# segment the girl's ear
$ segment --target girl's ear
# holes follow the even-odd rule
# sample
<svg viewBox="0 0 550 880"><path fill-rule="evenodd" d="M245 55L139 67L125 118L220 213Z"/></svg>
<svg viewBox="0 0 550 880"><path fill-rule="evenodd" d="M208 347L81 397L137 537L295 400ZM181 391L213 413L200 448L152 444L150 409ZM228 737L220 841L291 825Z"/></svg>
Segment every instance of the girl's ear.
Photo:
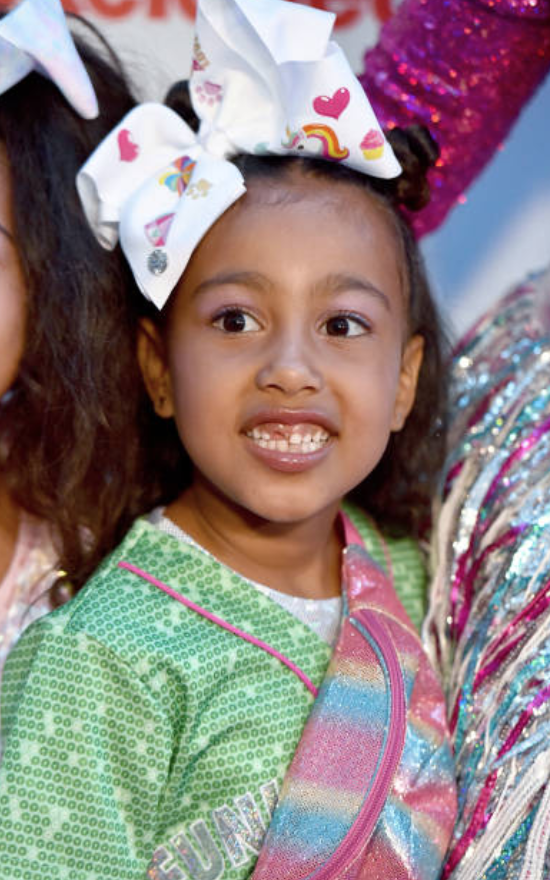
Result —
<svg viewBox="0 0 550 880"><path fill-rule="evenodd" d="M137 355L144 382L156 413L163 418L171 418L174 414L172 390L165 354L163 341L158 328L150 319L145 318L140 320L137 342Z"/></svg>
<svg viewBox="0 0 550 880"><path fill-rule="evenodd" d="M424 338L416 334L408 340L402 355L401 369L394 407L391 430L398 431L402 429L414 403L419 373L422 364L424 349Z"/></svg>

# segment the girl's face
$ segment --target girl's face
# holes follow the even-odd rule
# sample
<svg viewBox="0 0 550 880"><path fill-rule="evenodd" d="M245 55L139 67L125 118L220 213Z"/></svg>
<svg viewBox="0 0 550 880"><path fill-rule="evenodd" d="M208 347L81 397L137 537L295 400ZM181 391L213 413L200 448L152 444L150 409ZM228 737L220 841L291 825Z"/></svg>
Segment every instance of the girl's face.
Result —
<svg viewBox="0 0 550 880"><path fill-rule="evenodd" d="M12 236L11 190L9 169L4 153L0 150L0 332L0 397L9 389L16 376L23 351L25 324L25 294L22 274L18 256Z"/></svg>
<svg viewBox="0 0 550 880"><path fill-rule="evenodd" d="M400 430L412 405L422 356L422 339L407 336L407 307L402 287L400 247L381 206L353 184L321 181L294 173L279 182L252 181L245 196L220 218L198 247L175 293L164 334L145 321L138 349L148 388L159 415L175 417L180 437L194 465L196 480L230 503L273 523L301 522L335 505L373 470L384 451L391 431Z"/></svg>

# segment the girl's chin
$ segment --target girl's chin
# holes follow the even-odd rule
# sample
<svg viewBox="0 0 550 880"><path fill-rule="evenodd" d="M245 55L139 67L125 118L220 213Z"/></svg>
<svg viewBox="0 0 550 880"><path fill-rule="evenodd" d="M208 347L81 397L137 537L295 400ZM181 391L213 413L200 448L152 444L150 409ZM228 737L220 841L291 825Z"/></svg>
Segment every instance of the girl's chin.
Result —
<svg viewBox="0 0 550 880"><path fill-rule="evenodd" d="M268 497L262 497L261 493L256 493L254 499L241 499L240 507L247 517L251 516L267 526L298 527L324 516L331 517L335 516L341 502L340 498L335 501L320 498L318 502L310 494L304 498L304 492L297 495L288 492L283 498L283 492L278 498Z"/></svg>

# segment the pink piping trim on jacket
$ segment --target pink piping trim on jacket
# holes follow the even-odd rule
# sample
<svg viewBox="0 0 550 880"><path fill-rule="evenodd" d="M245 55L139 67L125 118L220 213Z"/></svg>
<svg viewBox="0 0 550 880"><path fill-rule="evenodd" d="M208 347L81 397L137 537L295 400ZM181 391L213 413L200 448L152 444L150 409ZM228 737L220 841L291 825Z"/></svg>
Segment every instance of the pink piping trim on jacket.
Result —
<svg viewBox="0 0 550 880"><path fill-rule="evenodd" d="M294 673L312 694L315 698L318 693L318 689L304 672L291 660L266 643L225 621L190 600L153 576L128 562L120 561L118 567L125 569L149 582L188 608L236 636L263 650L268 654L274 657Z"/></svg>

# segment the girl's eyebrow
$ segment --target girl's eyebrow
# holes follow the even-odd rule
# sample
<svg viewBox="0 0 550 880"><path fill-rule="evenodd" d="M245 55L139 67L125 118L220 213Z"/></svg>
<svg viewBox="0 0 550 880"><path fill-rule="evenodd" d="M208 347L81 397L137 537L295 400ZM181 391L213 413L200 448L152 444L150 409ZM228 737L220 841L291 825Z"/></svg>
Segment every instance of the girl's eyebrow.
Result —
<svg viewBox="0 0 550 880"><path fill-rule="evenodd" d="M335 273L325 277L318 282L317 286L324 291L329 290L333 293L343 292L347 290L354 289L367 294L379 300L388 312L392 312L391 302L386 294L371 282L362 277L346 273ZM211 289L228 284L241 285L262 292L266 291L272 286L268 279L256 272L241 271L243 272L235 272L221 273L200 283L193 292L192 296L195 297Z"/></svg>
<svg viewBox="0 0 550 880"><path fill-rule="evenodd" d="M388 296L374 284L365 278L351 274L345 273L337 273L326 276L321 283L325 289L328 288L332 292L337 293L352 289L358 290L376 298L381 301L387 311L391 313L392 309L391 302Z"/></svg>
<svg viewBox="0 0 550 880"><path fill-rule="evenodd" d="M266 290L270 285L267 279L258 273L245 271L239 272L234 272L220 273L200 283L193 291L192 296L195 297L209 290L209 289L231 284L245 286L257 290L261 292Z"/></svg>

